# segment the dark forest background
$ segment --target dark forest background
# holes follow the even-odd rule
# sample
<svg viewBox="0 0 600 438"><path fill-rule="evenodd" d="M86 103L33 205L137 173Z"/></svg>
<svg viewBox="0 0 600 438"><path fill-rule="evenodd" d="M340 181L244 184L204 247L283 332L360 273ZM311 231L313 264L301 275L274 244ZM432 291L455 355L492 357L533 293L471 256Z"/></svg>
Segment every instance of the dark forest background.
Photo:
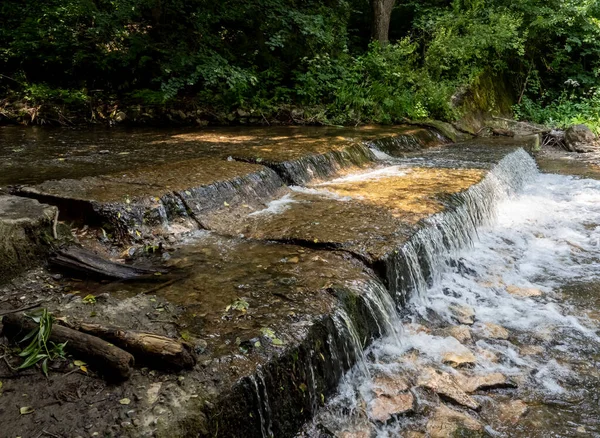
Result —
<svg viewBox="0 0 600 438"><path fill-rule="evenodd" d="M303 122L345 124L367 122L392 123L407 119L432 118L452 120L459 116L455 99L486 76L508 80L514 99L514 114L519 118L559 126L584 122L598 130L600 121L600 2L593 0L371 0L252 0L1 0L0 5L0 91L6 99L18 99L32 104L51 101L82 108L102 100L125 104L168 105L179 101L218 113L235 111L271 117L283 108L300 108ZM385 9L391 11L388 30L385 16Z"/></svg>

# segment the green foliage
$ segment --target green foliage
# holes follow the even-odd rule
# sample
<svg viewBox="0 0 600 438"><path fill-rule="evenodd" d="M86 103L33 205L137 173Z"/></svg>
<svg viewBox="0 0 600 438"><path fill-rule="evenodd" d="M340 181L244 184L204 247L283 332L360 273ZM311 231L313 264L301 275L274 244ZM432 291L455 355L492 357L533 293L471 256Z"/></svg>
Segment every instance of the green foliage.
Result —
<svg viewBox="0 0 600 438"><path fill-rule="evenodd" d="M564 129L575 124L585 124L600 136L600 90L596 89L590 89L587 94L581 97L571 92L564 91L555 99L551 101L546 105L534 101L527 97L523 99L522 103L514 106L515 118L522 120L527 120L557 128Z"/></svg>
<svg viewBox="0 0 600 438"><path fill-rule="evenodd" d="M42 83L38 84L32 84L23 87L23 94L24 100L29 101L34 104L48 102L62 103L69 105L83 105L87 103L89 99L85 92L78 90L70 90L50 87L45 84Z"/></svg>
<svg viewBox="0 0 600 438"><path fill-rule="evenodd" d="M452 118L453 114L450 104L451 88L443 83L434 84L424 69L418 65L417 53L418 45L406 37L399 42L382 47L376 43L371 44L368 51L364 55L333 58L327 55L318 55L311 59L303 59L307 69L297 73L297 93L302 104L309 107L325 104L328 122L338 124L368 122L391 123L400 121L404 118L416 119L429 117Z"/></svg>
<svg viewBox="0 0 600 438"><path fill-rule="evenodd" d="M600 3L596 0L404 0L392 14L391 43L383 47L370 43L370 5L365 0L260 0L249 2L234 0L49 0L42 2L0 1L0 72L0 89L37 105L48 102L89 108L90 102L105 99L152 105L172 104L183 98L220 115L241 109L267 117L275 116L282 108L302 107L304 121L337 124L370 122L391 123L407 118L438 118L450 120L458 116L451 103L452 96L473 86L484 71L511 78L516 92L524 97L518 109L520 117L534 117L538 113L533 102L556 108L537 120L557 120L557 110L567 119L593 117L594 104L589 91L600 88ZM581 86L564 94L564 83L570 78Z"/></svg>
<svg viewBox="0 0 600 438"><path fill-rule="evenodd" d="M45 309L40 310L27 316L39 325L36 327L20 341L21 343L26 341L32 339L29 345L22 350L19 356L24 357L24 361L17 369L25 369L31 367L42 360L41 368L45 375L48 375L48 362L65 357L65 353L64 348L67 343L62 343L56 344L48 340L52 331L52 327L54 320L53 316Z"/></svg>

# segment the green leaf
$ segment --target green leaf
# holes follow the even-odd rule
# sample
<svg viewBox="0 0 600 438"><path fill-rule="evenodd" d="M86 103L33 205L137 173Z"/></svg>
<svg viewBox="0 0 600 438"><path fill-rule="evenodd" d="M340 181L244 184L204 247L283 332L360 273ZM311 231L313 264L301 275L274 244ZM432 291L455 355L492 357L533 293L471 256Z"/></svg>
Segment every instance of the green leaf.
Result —
<svg viewBox="0 0 600 438"><path fill-rule="evenodd" d="M19 341L19 343L25 342L27 340L31 338L37 334L39 329L39 327L35 327L37 328L32 329L24 338Z"/></svg>
<svg viewBox="0 0 600 438"><path fill-rule="evenodd" d="M30 414L34 412L34 410L32 407L26 406L20 408L20 413L21 415L25 415Z"/></svg>
<svg viewBox="0 0 600 438"><path fill-rule="evenodd" d="M95 304L96 302L97 301L95 296L91 294L89 294L83 298L82 301L83 302L87 304Z"/></svg>
<svg viewBox="0 0 600 438"><path fill-rule="evenodd" d="M45 354L39 354L35 355L31 355L27 357L23 364L22 364L17 368L20 369L24 369L32 366L38 362L42 359L47 357L47 355Z"/></svg>

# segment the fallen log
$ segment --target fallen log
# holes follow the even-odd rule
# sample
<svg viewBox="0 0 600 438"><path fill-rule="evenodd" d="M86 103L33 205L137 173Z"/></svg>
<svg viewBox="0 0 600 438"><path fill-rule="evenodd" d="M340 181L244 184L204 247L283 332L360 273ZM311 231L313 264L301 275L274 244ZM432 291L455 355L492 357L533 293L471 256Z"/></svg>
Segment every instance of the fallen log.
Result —
<svg viewBox="0 0 600 438"><path fill-rule="evenodd" d="M167 337L155 334L135 331L125 330L119 328L103 326L99 324L94 324L79 322L74 323L69 323L73 328L85 333L101 338L133 354L138 364L144 364L152 368L173 370L190 369L195 365L196 361L192 348L188 345Z"/></svg>
<svg viewBox="0 0 600 438"><path fill-rule="evenodd" d="M94 370L109 380L123 381L129 378L134 361L134 357L129 353L99 338L55 323L52 328L49 340L55 343L62 343L67 342L65 349L76 357L86 361L93 366ZM21 339L32 330L39 326L32 320L23 314L10 314L4 316L2 320L4 335L11 339Z"/></svg>
<svg viewBox="0 0 600 438"><path fill-rule="evenodd" d="M102 277L122 280L137 279L154 275L158 271L134 267L113 262L102 257L86 249L75 246L71 246L65 249L59 249L50 260L53 265L90 276L95 277Z"/></svg>

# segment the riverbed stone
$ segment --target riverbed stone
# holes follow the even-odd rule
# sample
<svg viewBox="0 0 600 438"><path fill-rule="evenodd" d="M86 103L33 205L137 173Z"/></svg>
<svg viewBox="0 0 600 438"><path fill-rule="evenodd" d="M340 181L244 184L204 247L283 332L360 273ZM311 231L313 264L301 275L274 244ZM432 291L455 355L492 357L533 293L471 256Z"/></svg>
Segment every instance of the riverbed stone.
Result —
<svg viewBox="0 0 600 438"><path fill-rule="evenodd" d="M455 368L471 367L475 365L477 360L474 354L469 350L465 346L457 351L446 352L442 354L442 362Z"/></svg>
<svg viewBox="0 0 600 438"><path fill-rule="evenodd" d="M375 396L392 396L396 395L401 392L406 391L410 388L409 384L405 378L400 376L386 375L379 375L374 378L372 383L373 387L373 392Z"/></svg>
<svg viewBox="0 0 600 438"><path fill-rule="evenodd" d="M365 424L366 425L359 425L355 427L350 430L345 430L338 433L335 437L344 438L372 438L373 432L370 426Z"/></svg>
<svg viewBox="0 0 600 438"><path fill-rule="evenodd" d="M524 345L519 350L521 355L539 355L543 354L545 350L544 347L537 345Z"/></svg>
<svg viewBox="0 0 600 438"><path fill-rule="evenodd" d="M476 355L480 357L489 362L493 363L497 363L499 359L497 354L489 349L485 348L477 347L476 350Z"/></svg>
<svg viewBox="0 0 600 438"><path fill-rule="evenodd" d="M484 322L479 328L483 336L488 338L502 340L507 340L509 337L509 332L503 327L497 324L489 322Z"/></svg>
<svg viewBox="0 0 600 438"><path fill-rule="evenodd" d="M529 408L527 404L521 400L514 400L502 404L499 408L499 418L503 423L516 424L522 417L526 415L529 410Z"/></svg>
<svg viewBox="0 0 600 438"><path fill-rule="evenodd" d="M469 394L480 390L484 390L502 388L512 388L516 387L516 384L503 374L498 372L492 373L467 375L458 372L454 377L460 388Z"/></svg>
<svg viewBox="0 0 600 438"><path fill-rule="evenodd" d="M414 397L410 392L406 392L390 396L384 395L375 398L369 405L369 417L375 421L385 423L397 416L407 414L413 411L415 402Z"/></svg>
<svg viewBox="0 0 600 438"><path fill-rule="evenodd" d="M58 211L56 207L41 203L32 199L7 195L0 195L0 283L7 281L27 269L33 267L42 262L51 249L49 244L54 240L53 227L55 217Z"/></svg>
<svg viewBox="0 0 600 438"><path fill-rule="evenodd" d="M458 325L447 328L442 333L453 337L461 343L468 342L472 340L471 332L470 328L466 325Z"/></svg>
<svg viewBox="0 0 600 438"><path fill-rule="evenodd" d="M454 317L460 324L469 325L474 324L475 318L475 312L472 307L465 304L454 304L448 307Z"/></svg>
<svg viewBox="0 0 600 438"><path fill-rule="evenodd" d="M427 433L430 438L451 438L456 436L462 428L473 432L483 432L483 425L477 420L471 416L465 413L457 411L446 406L442 405L437 408L427 425Z"/></svg>
<svg viewBox="0 0 600 438"><path fill-rule="evenodd" d="M510 294L517 297L523 298L538 297L543 295L543 293L540 289L532 287L521 287L513 285L506 286L506 291Z"/></svg>
<svg viewBox="0 0 600 438"><path fill-rule="evenodd" d="M418 386L429 389L442 397L460 405L476 410L480 409L480 404L468 395L466 393L459 385L453 375L442 371L431 368L426 368L421 374L418 379Z"/></svg>

